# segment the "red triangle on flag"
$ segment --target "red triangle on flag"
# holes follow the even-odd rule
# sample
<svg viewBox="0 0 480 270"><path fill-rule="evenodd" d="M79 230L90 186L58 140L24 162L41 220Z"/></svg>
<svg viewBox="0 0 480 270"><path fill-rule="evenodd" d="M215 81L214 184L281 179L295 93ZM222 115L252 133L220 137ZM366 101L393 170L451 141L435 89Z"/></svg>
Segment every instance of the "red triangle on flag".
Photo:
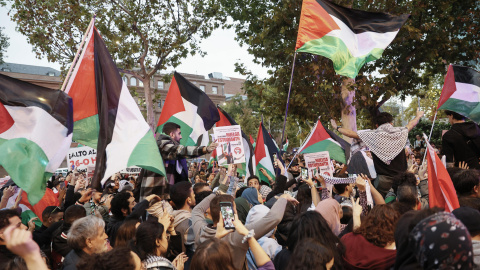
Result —
<svg viewBox="0 0 480 270"><path fill-rule="evenodd" d="M216 124L217 127L225 126L229 126L232 125L228 119L222 112L221 110L217 108L218 111L220 116L220 119Z"/></svg>
<svg viewBox="0 0 480 270"><path fill-rule="evenodd" d="M452 65L449 65L446 77L445 78L444 84L440 98L438 104L437 109L441 107L453 94L456 90L456 86L455 79L454 70Z"/></svg>
<svg viewBox="0 0 480 270"><path fill-rule="evenodd" d="M308 141L301 150L305 149L314 144L320 141L326 140L331 138L329 134L328 134L323 126L320 121L319 119L316 126L316 128L313 132L312 135Z"/></svg>
<svg viewBox="0 0 480 270"><path fill-rule="evenodd" d="M0 105L0 134L6 131L12 127L14 123L14 121L13 119L5 107L1 102Z"/></svg>
<svg viewBox="0 0 480 270"><path fill-rule="evenodd" d="M72 99L74 111L73 116L73 120L76 121L98 114L97 97L96 93L94 55L94 42L93 33L91 30L91 37L83 55L83 57L80 61L78 69L73 80L68 94Z"/></svg>
<svg viewBox="0 0 480 270"><path fill-rule="evenodd" d="M266 157L265 145L264 140L264 135L262 129L262 124L261 122L257 136L257 140L255 150L255 156L256 164L260 164L259 163L262 159L262 158Z"/></svg>
<svg viewBox="0 0 480 270"><path fill-rule="evenodd" d="M42 216L42 214L45 208L49 206L59 206L60 204L57 195L49 188L47 188L45 194L39 202L33 206L29 203L27 197L27 193L24 191L22 191L22 197L19 204L23 204L34 212L39 218L43 223Z"/></svg>
<svg viewBox="0 0 480 270"><path fill-rule="evenodd" d="M170 119L174 115L180 112L185 111L185 106L184 106L181 93L175 78L175 76L173 76L172 82L171 82L165 102L165 106L163 108L158 122L157 127L162 125Z"/></svg>

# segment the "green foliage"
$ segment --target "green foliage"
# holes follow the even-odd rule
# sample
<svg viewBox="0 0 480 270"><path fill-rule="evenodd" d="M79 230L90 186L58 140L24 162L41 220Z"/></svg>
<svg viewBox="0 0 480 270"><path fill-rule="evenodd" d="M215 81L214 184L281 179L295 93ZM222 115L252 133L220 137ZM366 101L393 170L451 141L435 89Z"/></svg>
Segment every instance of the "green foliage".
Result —
<svg viewBox="0 0 480 270"><path fill-rule="evenodd" d="M435 75L445 76L447 64L452 63L471 65L476 64L467 61L480 58L480 48L477 44L480 39L479 25L480 11L477 0L427 0L397 1L393 4L391 0L362 0L354 1L334 0L334 2L362 10L387 12L393 14L411 14L410 18L380 59L365 65L349 90L355 90L356 96L354 103L357 109L357 121L359 128L372 128L372 117L381 105L395 95L404 100L406 96L419 94L421 89L425 89ZM270 76L263 80L253 75L241 64L237 64L237 70L249 76L244 87L248 96L260 104L260 113L273 118L282 118L285 110L302 0L248 0L240 1L220 0L225 12L233 18L238 41L243 45L248 45L248 50L255 58L255 62L271 69ZM323 123L331 117L339 118L342 110L341 84L344 78L334 73L332 62L324 57L299 52L296 60L289 112L289 123L299 122L303 129L320 116Z"/></svg>
<svg viewBox="0 0 480 270"><path fill-rule="evenodd" d="M0 27L0 64L4 63L3 57L4 59L4 53L5 53L7 48L9 45L9 39L3 32L4 28L2 27Z"/></svg>
<svg viewBox="0 0 480 270"><path fill-rule="evenodd" d="M168 66L176 67L184 57L198 53L203 54L199 47L199 40L209 37L213 30L227 19L221 14L219 4L213 0L148 0L142 1L122 0L98 1L45 0L41 1L23 0L9 0L12 4L10 13L11 19L17 23L16 30L25 35L38 57L46 57L49 61L61 63L63 70L71 63L85 31L93 15L96 14L95 26L100 33L118 67L132 72L137 79L142 80L144 85L148 119L149 124L154 126L152 95L148 83L158 70L164 70Z"/></svg>
<svg viewBox="0 0 480 270"><path fill-rule="evenodd" d="M415 128L410 131L408 137L411 144L413 145L415 138L416 135L421 135L422 137L424 132L427 136L429 136L432 125L432 121L422 119L417 125ZM442 131L445 130L449 130L451 126L448 122L445 122L437 120L435 123L430 141L430 142L435 144L437 146L441 146L442 144Z"/></svg>

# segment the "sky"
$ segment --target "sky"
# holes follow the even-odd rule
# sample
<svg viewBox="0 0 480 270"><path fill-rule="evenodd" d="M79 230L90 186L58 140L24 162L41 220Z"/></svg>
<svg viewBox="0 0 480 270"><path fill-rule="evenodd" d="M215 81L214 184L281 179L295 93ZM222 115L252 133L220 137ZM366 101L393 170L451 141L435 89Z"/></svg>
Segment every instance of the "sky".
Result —
<svg viewBox="0 0 480 270"><path fill-rule="evenodd" d="M257 64L253 64L253 56L249 55L246 47L240 47L237 41L235 41L235 33L233 29L226 30L220 29L216 29L208 39L201 41L201 47L207 54L204 58L198 55L194 56L190 56L182 61L182 64L177 67L176 70L183 73L188 73L202 75L207 75L213 72L221 72L225 77L246 78L240 74L234 71L235 67L234 64L238 62L243 63L255 74L261 78L267 77L267 69ZM60 70L60 64L48 62L47 58L41 59L37 59L32 51L32 46L27 42L27 38L23 35L15 30L16 24L9 19L7 7L0 7L0 27L5 27L4 32L9 38L10 45L6 51L4 61L13 63L34 65L51 67ZM174 69L170 67L166 71L171 71Z"/></svg>

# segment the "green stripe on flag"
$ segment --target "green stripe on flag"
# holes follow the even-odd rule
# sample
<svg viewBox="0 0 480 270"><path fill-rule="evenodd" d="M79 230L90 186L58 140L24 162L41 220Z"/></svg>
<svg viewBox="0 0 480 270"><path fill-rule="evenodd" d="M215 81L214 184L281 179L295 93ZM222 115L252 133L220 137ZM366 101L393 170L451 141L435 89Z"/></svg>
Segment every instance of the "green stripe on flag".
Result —
<svg viewBox="0 0 480 270"><path fill-rule="evenodd" d="M471 102L463 100L452 98L447 99L445 102L439 109L444 110L450 110L458 113L468 118L477 123L480 123L480 107L478 102Z"/></svg>
<svg viewBox="0 0 480 270"><path fill-rule="evenodd" d="M275 179L275 177L274 173L271 172L260 163L256 165L256 174L260 179L262 181L268 185L269 187L270 185L269 179L260 171L260 168L263 168L272 179Z"/></svg>
<svg viewBox="0 0 480 270"><path fill-rule="evenodd" d="M149 130L145 135L137 144L131 154L127 163L127 167L134 166L138 166L146 169L150 171L155 172L164 176L166 175L164 164L159 152L155 152L158 148L153 133Z"/></svg>
<svg viewBox="0 0 480 270"><path fill-rule="evenodd" d="M10 176L20 188L22 188L28 195L28 201L33 205L40 201L44 195L47 181L53 174L45 171L46 167L49 162L48 158L42 149L36 143L25 138L16 138L11 140L0 139L0 165L2 165Z"/></svg>
<svg viewBox="0 0 480 270"><path fill-rule="evenodd" d="M375 48L367 54L361 57L354 57L350 52L344 42L339 37L325 36L324 37L306 42L302 47L297 50L297 52L305 52L324 56L332 60L336 73L352 78L357 76L360 69L365 63L378 59L382 56L384 50L379 48Z"/></svg>
<svg viewBox="0 0 480 270"><path fill-rule="evenodd" d="M93 115L95 116L88 117L74 122L73 136L72 139L74 141L86 145L95 149L97 148L97 145L99 133L99 124L98 115Z"/></svg>
<svg viewBox="0 0 480 270"><path fill-rule="evenodd" d="M196 142L191 138L190 139L190 135L193 131L193 129L188 125L179 119L173 116L172 116L164 123L171 122L175 123L181 126L182 140L181 138L180 144L187 146L196 146ZM156 132L158 133L162 133L162 131L163 125L161 125L157 127Z"/></svg>
<svg viewBox="0 0 480 270"><path fill-rule="evenodd" d="M301 153L315 153L324 151L328 151L331 159L333 159L337 161L345 164L346 163L346 159L344 150L337 144L329 140L323 140L312 145L302 151Z"/></svg>

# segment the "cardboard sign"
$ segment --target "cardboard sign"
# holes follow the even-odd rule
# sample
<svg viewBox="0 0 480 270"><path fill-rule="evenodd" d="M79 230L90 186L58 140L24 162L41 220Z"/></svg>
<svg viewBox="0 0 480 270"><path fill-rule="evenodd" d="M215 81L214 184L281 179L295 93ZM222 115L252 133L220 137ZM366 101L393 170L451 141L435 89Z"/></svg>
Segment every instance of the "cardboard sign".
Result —
<svg viewBox="0 0 480 270"><path fill-rule="evenodd" d="M306 165L308 169L309 174L309 178L320 174L326 174L330 176L333 176L333 170L328 151L325 151L321 152L304 154L304 157Z"/></svg>
<svg viewBox="0 0 480 270"><path fill-rule="evenodd" d="M71 148L68 153L67 156L67 163L69 167L69 170L72 170L72 165L79 170L86 171L88 166L95 166L96 162L96 150L92 148L87 146L82 146L84 147Z"/></svg>
<svg viewBox="0 0 480 270"><path fill-rule="evenodd" d="M243 142L241 134L241 129L239 125L234 125L232 126L216 127L212 130L214 130L215 139L217 140L218 145L216 149L217 153L218 163L221 166L232 164L246 163Z"/></svg>

